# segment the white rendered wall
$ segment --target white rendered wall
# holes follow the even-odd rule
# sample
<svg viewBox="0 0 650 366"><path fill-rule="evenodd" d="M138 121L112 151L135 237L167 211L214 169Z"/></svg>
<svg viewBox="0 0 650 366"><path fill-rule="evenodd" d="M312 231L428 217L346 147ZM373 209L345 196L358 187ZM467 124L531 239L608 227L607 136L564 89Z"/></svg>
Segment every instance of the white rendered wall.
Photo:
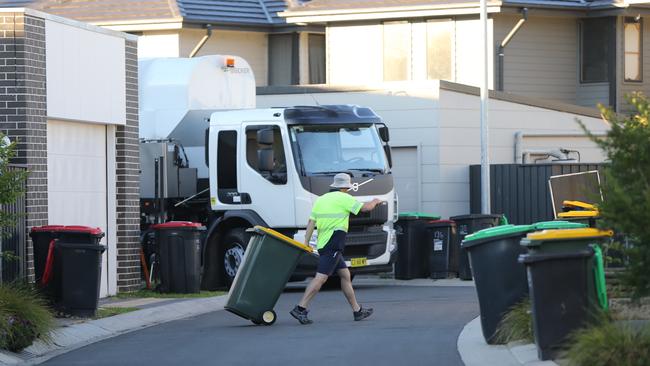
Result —
<svg viewBox="0 0 650 366"><path fill-rule="evenodd" d="M48 117L56 119L81 121L97 123L124 125L126 121L125 54L125 42L123 38L65 24L50 20L45 20L46 42L47 94L47 109Z"/></svg>

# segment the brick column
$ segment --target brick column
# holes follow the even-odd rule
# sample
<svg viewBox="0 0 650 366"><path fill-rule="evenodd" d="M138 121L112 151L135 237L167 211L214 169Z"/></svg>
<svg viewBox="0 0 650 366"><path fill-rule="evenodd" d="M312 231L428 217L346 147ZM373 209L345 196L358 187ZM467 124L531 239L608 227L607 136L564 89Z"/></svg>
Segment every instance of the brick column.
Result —
<svg viewBox="0 0 650 366"><path fill-rule="evenodd" d="M2 13L0 17L0 130L17 143L17 156L14 163L27 165L30 173L26 185L26 220L27 232L33 227L48 224L47 193L47 143L45 23L43 19L25 15L24 13ZM29 236L25 256L26 273L30 281L34 280L33 263L33 247Z"/></svg>
<svg viewBox="0 0 650 366"><path fill-rule="evenodd" d="M130 291L139 289L141 285L141 278L139 252L140 248L139 237L140 233L139 200L139 175L138 82L137 42L125 41L126 57L126 125L117 127L116 135L117 165L117 280L118 292Z"/></svg>

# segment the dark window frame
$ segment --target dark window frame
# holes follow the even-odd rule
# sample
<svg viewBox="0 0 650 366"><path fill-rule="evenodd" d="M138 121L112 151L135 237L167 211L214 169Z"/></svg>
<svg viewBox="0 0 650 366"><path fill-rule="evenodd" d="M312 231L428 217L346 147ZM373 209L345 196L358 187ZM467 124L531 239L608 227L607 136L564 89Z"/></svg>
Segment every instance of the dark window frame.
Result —
<svg viewBox="0 0 650 366"><path fill-rule="evenodd" d="M308 71L309 84L323 84L327 83L327 41L326 34L322 33L308 33L307 35ZM323 66L322 83L316 82L312 79L312 41L315 37L322 37L323 41Z"/></svg>
<svg viewBox="0 0 650 366"><path fill-rule="evenodd" d="M228 193L236 193L238 189L237 164L238 130L219 130L217 137L217 160L216 164L217 176L217 188L219 201L230 204L233 203L232 196Z"/></svg>
<svg viewBox="0 0 650 366"><path fill-rule="evenodd" d="M611 71L612 67L612 54L616 50L611 48L612 44L612 37L615 37L615 27L613 33L611 27L611 23L607 24L607 27L601 28L605 34L606 37L597 37L601 40L605 38L604 43L606 43L608 47L604 56L606 64L604 74L604 78L594 79L585 79L585 46L584 42L585 22L597 20L603 20L610 23L612 21L606 17L601 18L584 18L579 21L579 80L581 84L591 84L612 82L613 76Z"/></svg>
<svg viewBox="0 0 650 366"><path fill-rule="evenodd" d="M271 38L275 36L291 36L291 54L290 59L291 63L290 68L290 85L298 85L300 82L300 72L299 68L300 64L299 57L299 48L300 42L299 37L299 33L295 32L289 33L272 33L268 34L267 65L268 70L267 83L269 86L280 85L287 85L283 84L272 83L271 75L274 65L274 60L271 47Z"/></svg>

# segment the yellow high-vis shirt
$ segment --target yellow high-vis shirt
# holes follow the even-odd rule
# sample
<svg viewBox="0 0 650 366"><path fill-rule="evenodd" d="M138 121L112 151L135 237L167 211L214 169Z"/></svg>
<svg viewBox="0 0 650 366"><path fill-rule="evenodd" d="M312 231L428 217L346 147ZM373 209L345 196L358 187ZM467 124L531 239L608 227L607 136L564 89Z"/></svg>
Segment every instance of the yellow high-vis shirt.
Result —
<svg viewBox="0 0 650 366"><path fill-rule="evenodd" d="M310 219L316 222L316 227L318 232L317 239L317 249L322 249L328 242L334 232L338 230L347 232L349 225L349 217L350 213L357 215L364 205L349 194L340 191L336 191L325 194L317 199L312 209Z"/></svg>

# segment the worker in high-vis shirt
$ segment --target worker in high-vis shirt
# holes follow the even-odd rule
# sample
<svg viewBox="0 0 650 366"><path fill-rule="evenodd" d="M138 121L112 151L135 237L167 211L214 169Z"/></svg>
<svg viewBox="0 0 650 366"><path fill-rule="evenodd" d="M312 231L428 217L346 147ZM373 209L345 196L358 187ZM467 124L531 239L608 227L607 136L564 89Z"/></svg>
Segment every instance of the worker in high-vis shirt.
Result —
<svg viewBox="0 0 650 366"><path fill-rule="evenodd" d="M330 192L318 198L314 204L307 227L305 237L305 245L309 245L314 229L317 228L317 248L319 255L319 261L315 278L311 281L305 291L303 298L290 313L295 318L302 324L309 324L313 322L308 318L308 306L310 302L330 276L335 272L340 278L341 288L353 311L354 320L358 321L369 317L373 312L373 308L363 308L357 302L353 288L350 272L343 257L345 242L349 224L349 215L370 211L383 202L376 198L369 202L363 204L346 192L352 187L350 175L343 173L338 173L334 178Z"/></svg>

